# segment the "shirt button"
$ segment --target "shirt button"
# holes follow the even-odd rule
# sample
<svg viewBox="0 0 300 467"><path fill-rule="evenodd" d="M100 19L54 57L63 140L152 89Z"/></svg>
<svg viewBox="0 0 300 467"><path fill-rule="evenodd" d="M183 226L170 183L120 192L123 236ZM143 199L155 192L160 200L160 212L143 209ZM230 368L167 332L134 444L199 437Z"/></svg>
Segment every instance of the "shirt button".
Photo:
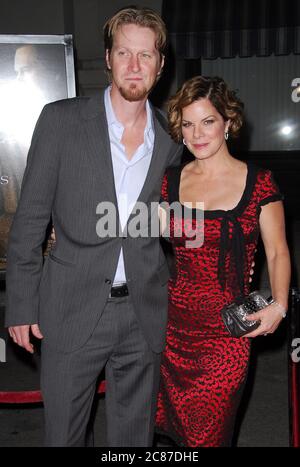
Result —
<svg viewBox="0 0 300 467"><path fill-rule="evenodd" d="M111 284L111 280L109 279L105 279L105 283L110 284Z"/></svg>

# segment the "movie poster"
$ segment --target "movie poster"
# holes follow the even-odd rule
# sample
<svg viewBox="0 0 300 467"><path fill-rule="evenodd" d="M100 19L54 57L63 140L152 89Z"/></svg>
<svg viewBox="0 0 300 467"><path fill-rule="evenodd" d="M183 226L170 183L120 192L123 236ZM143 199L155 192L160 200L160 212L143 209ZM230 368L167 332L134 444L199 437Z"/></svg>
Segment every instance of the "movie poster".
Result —
<svg viewBox="0 0 300 467"><path fill-rule="evenodd" d="M75 81L72 36L22 36L0 35L0 271L5 271L8 236L10 228L20 195L21 185L31 139L35 124L44 105L50 102L75 96Z"/></svg>

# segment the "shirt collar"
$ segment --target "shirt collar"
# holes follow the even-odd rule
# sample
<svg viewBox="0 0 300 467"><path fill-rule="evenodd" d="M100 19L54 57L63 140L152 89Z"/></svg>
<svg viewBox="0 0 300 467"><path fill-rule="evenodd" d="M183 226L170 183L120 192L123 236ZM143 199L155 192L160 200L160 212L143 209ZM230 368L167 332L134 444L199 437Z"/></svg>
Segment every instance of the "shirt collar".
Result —
<svg viewBox="0 0 300 467"><path fill-rule="evenodd" d="M124 130L123 125L118 121L113 108L110 94L111 86L109 86L105 89L104 98L104 102L106 113L108 125L110 127L114 125L118 126L120 129ZM148 99L146 102L146 106L147 120L145 129L144 133L145 137L145 142L148 137L153 144L154 138L154 128L153 115Z"/></svg>

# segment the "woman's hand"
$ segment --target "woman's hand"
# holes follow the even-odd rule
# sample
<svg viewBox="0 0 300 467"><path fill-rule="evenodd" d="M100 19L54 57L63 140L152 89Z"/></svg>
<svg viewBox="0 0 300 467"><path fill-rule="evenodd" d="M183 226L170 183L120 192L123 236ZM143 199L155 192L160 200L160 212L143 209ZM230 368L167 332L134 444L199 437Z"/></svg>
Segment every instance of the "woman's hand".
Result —
<svg viewBox="0 0 300 467"><path fill-rule="evenodd" d="M166 210L159 205L158 206L158 213L160 224L160 235L163 236L167 228L168 224L168 214Z"/></svg>
<svg viewBox="0 0 300 467"><path fill-rule="evenodd" d="M283 313L281 308L275 303L273 303L264 308L257 312L247 316L247 320L251 321L260 320L261 322L258 328L251 332L242 337L256 337L260 335L265 335L274 333L278 327L283 318Z"/></svg>
<svg viewBox="0 0 300 467"><path fill-rule="evenodd" d="M52 228L50 236L50 238L52 242L56 242L56 237L54 228Z"/></svg>
<svg viewBox="0 0 300 467"><path fill-rule="evenodd" d="M253 261L251 264L251 266L249 278L249 283L253 282L252 281L252 277L254 273L255 262Z"/></svg>

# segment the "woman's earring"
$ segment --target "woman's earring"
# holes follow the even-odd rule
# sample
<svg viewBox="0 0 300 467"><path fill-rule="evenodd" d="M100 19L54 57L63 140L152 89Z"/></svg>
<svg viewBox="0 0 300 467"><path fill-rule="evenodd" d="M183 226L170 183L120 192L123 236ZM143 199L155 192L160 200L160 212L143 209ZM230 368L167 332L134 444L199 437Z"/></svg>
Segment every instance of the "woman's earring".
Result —
<svg viewBox="0 0 300 467"><path fill-rule="evenodd" d="M183 137L183 141L182 141L185 146L186 144L186 142L184 138Z"/></svg>
<svg viewBox="0 0 300 467"><path fill-rule="evenodd" d="M228 140L229 134L227 130L224 134L225 140Z"/></svg>

